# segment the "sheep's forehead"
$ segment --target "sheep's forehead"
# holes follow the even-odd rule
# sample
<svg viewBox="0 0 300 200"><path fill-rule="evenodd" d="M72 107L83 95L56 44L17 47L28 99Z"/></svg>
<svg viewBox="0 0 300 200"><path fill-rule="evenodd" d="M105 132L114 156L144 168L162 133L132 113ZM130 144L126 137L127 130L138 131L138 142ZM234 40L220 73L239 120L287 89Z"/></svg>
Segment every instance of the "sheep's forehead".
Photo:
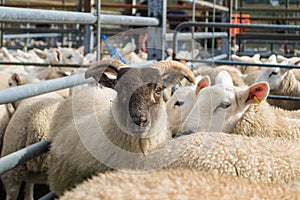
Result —
<svg viewBox="0 0 300 200"><path fill-rule="evenodd" d="M234 100L237 93L239 89L233 86L234 87L223 86L225 85L219 84L217 85L211 86L203 89L201 90L199 95L201 95L200 98L205 99L209 102L212 102L212 104L218 104L224 101L230 101Z"/></svg>
<svg viewBox="0 0 300 200"><path fill-rule="evenodd" d="M175 92L173 96L178 100L189 100L189 97L192 96L190 95L195 93L195 88L192 86L188 86L190 87L186 87L178 88Z"/></svg>
<svg viewBox="0 0 300 200"><path fill-rule="evenodd" d="M153 86L157 84L161 84L161 77L157 69L149 68L148 69L144 68L143 69L133 68L127 72L122 76L118 80L116 88L117 92L118 91L119 95L127 95L125 96L131 95L135 92L138 91L141 93L147 93L147 89L151 89L153 88L148 86Z"/></svg>

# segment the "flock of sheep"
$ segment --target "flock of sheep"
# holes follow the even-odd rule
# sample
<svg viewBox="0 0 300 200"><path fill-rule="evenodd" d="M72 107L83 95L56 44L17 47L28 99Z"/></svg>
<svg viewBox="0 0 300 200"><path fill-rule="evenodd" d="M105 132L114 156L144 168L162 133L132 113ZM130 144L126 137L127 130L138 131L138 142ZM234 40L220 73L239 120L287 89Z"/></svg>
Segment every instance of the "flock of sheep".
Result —
<svg viewBox="0 0 300 200"><path fill-rule="evenodd" d="M0 66L0 89L22 85L77 73L84 73L85 77L95 79L94 83L28 98L0 106L0 137L1 157L42 140L49 140L51 144L50 151L35 158L1 175L1 179L6 192L6 199L17 199L22 182L25 182L25 199L33 199L33 184L48 184L52 192L62 199L193 199L197 198L214 199L300 199L300 110L300 101L266 100L269 94L292 96L300 96L300 74L298 69L221 66L214 67L204 66L191 70L186 64L168 59L157 62L149 67L137 68L109 58L95 63L95 54L82 55L82 49L65 48L9 52L6 48L0 48L0 61L75 64L89 64L87 69L79 70L49 67L42 69L32 66ZM300 65L300 57L288 58L274 55L262 60L258 54L252 57L232 55L232 60L259 63L269 63L285 65ZM146 59L145 55L138 55L128 49L122 50L127 63L142 62ZM178 90L171 91L175 84Z"/></svg>

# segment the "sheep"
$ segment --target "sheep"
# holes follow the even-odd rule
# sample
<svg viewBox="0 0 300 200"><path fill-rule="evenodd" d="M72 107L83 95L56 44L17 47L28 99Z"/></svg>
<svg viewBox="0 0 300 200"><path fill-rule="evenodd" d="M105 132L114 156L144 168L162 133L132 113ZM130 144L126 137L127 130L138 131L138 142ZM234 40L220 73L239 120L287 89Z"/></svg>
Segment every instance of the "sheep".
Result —
<svg viewBox="0 0 300 200"><path fill-rule="evenodd" d="M12 104L1 104L0 107L0 152L2 148L2 143L5 131L11 117L13 115L14 109L11 105Z"/></svg>
<svg viewBox="0 0 300 200"><path fill-rule="evenodd" d="M46 139L53 116L54 112L63 98L54 92L18 101L17 103L17 108L9 122L4 135L1 156L2 157L39 141ZM25 181L26 185L26 199L33 199L33 186L37 183L47 183L46 176L47 165L46 160L49 154L43 154L1 175L1 179L3 183L7 195L6 199L17 199L22 181Z"/></svg>
<svg viewBox="0 0 300 200"><path fill-rule="evenodd" d="M243 80L243 75L238 69L231 66L222 65L215 68L214 67L206 66L200 67L198 68L193 71L195 75L195 76L200 75L205 76L203 75L207 75L210 76L211 82L214 86L215 82L215 79L217 75L220 71L227 71L231 76L233 80L235 86L244 86L245 84Z"/></svg>
<svg viewBox="0 0 300 200"><path fill-rule="evenodd" d="M171 156L176 157L181 156L167 167L176 168L180 167L198 169L205 171L211 171L222 174L231 174L238 177L247 178L264 183L276 183L284 185L298 183L299 185L300 177L300 153L299 155L300 146L298 141L288 141L284 138L274 137L267 137L263 138L258 136L248 137L249 136L231 134L216 132L196 132L198 133L182 136L177 138L168 146L168 150L163 152L162 155L157 156L157 164L165 161L162 159L170 159Z"/></svg>
<svg viewBox="0 0 300 200"><path fill-rule="evenodd" d="M54 64L76 64L80 65L83 64L84 60L83 55L82 48L74 49L76 50L69 48L52 48L54 49L45 50L43 51L39 49L34 49L34 52L42 58L43 58L45 63ZM50 72L46 79L51 79L59 77L57 71L61 71L62 69L58 67L52 67ZM74 72L74 68L64 68L63 72L64 71Z"/></svg>
<svg viewBox="0 0 300 200"><path fill-rule="evenodd" d="M77 199L85 199L89 200L102 199L169 199L200 199L227 199L295 199L300 198L300 194L299 190L294 189L277 184L263 184L245 179L245 180L228 175L223 175L191 169L165 169L146 173L142 171L120 171L101 173L93 177L89 180L79 185L74 189L65 193L60 199L62 200Z"/></svg>
<svg viewBox="0 0 300 200"><path fill-rule="evenodd" d="M232 80L229 74L224 71L218 74L217 78L216 85L204 88L199 92L197 100L195 104L185 119L181 119L182 124L179 125L179 132L215 131L220 131L228 133L239 134L250 136L257 135L263 137L272 136L279 137L283 137L290 140L295 139L299 139L300 133L300 126L294 122L296 114L291 118L292 114L281 109L275 108L264 102L269 92L269 85L265 82L260 82L247 87L242 88L233 86ZM170 126L176 125L178 128L178 121L172 119L180 118L180 114L185 112L180 110L179 106L177 113L172 113L173 117L169 119ZM181 97L181 102L188 101L188 97L185 99ZM257 104L263 101L262 105ZM181 94L177 94L177 96L182 96Z"/></svg>
<svg viewBox="0 0 300 200"><path fill-rule="evenodd" d="M276 95L291 96L300 96L300 81L296 79L292 71L286 68L281 68L277 67L275 68L271 67L273 68L265 68L261 70L261 72L257 78L256 81L265 81L269 83L270 87L270 94ZM271 99L267 101L272 105L288 110L295 110L300 109L300 103L298 102L291 103L290 101L286 100L271 100ZM287 62L289 61L284 61L280 64L283 65L289 63ZM297 65L300 61L300 59L298 62L294 63L290 63L288 64L293 64Z"/></svg>
<svg viewBox="0 0 300 200"><path fill-rule="evenodd" d="M130 42L129 42L122 48L118 48L117 50L119 54L123 57L126 62L126 63L131 64L135 64L145 62L147 60L145 55L141 53L139 53L139 55L134 52L135 48L136 50L136 45L134 43ZM141 56L143 57L140 57Z"/></svg>
<svg viewBox="0 0 300 200"><path fill-rule="evenodd" d="M203 77L200 75L196 77L196 81L197 85L179 87L170 98L167 102L166 105L166 112L167 112L170 129L174 135L175 134L176 134L182 124L182 120L186 119L187 116L191 110L197 99L197 97L201 89L210 85L210 80L209 76L205 76Z"/></svg>
<svg viewBox="0 0 300 200"><path fill-rule="evenodd" d="M260 60L260 54L256 54L251 57L247 56L238 56L234 54L232 55L231 56L232 60L234 61L241 62L256 63L261 64L262 62ZM250 74L257 71L260 71L260 67L250 66L252 67L246 66L239 66L238 68L240 69L243 74Z"/></svg>
<svg viewBox="0 0 300 200"><path fill-rule="evenodd" d="M49 136L51 143L48 176L51 191L60 196L66 190L81 182L93 174L113 168L121 167L138 168L142 166L136 165L137 161L131 159L128 154L134 153L139 158L143 158L151 152L155 151L158 147L171 139L172 134L168 128L164 104L161 93L165 86L161 85L163 80L168 77L164 75L170 70L177 70L193 83L195 82L195 78L192 72L184 65L175 61L162 61L158 62L151 67L139 68L130 68L116 60L105 60L92 64L84 75L87 77L92 77L106 87L114 88L116 92L115 96L109 95L104 91L93 87L80 94L78 99L75 93L73 99L69 98L58 108L51 126ZM117 153L112 152L121 150L123 156L119 157ZM95 143L87 145L93 149L86 149L86 144L91 142ZM100 144L101 152L98 148ZM98 129L100 124L101 130ZM82 104L86 104L83 108Z"/></svg>

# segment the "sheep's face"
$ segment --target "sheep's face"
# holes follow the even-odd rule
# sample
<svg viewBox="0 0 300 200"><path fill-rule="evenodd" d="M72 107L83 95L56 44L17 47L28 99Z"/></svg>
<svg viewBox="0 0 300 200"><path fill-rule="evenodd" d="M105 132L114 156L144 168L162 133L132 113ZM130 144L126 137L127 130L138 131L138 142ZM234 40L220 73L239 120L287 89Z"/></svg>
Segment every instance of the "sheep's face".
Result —
<svg viewBox="0 0 300 200"><path fill-rule="evenodd" d="M287 71L287 69L281 68L263 68L260 73L257 79L256 78L256 82L259 82L264 81L269 83L270 89L271 90L276 90L280 89L281 85L283 80L286 75Z"/></svg>
<svg viewBox="0 0 300 200"><path fill-rule="evenodd" d="M172 132L173 133L177 133L180 129L181 131L181 126L183 122L187 117L191 111L194 107L197 107L196 102L199 91L206 87L210 85L210 78L207 76L201 77L203 76L199 76L195 79L197 80L197 85L189 86L182 87L177 89L173 95L168 101L166 104L166 109L168 116L169 125Z"/></svg>
<svg viewBox="0 0 300 200"><path fill-rule="evenodd" d="M206 131L225 132L230 133L233 129L238 121L240 120L250 104L263 101L267 96L269 92L269 88L268 84L264 82L255 84L249 87L244 88L236 87L233 84L231 76L225 71L218 72L216 79L216 85L204 88L199 92L197 100L194 106L189 115L183 123L181 130L182 132L191 131L193 132L198 131Z"/></svg>
<svg viewBox="0 0 300 200"><path fill-rule="evenodd" d="M196 94L194 91L194 87L192 86L187 86L182 88L178 88L168 101L166 104L166 110L168 115L168 119L170 127L170 130L174 133L178 132L180 126L183 121L187 116L196 100Z"/></svg>
<svg viewBox="0 0 300 200"><path fill-rule="evenodd" d="M136 137L147 137L150 135L143 135L151 128L152 124L158 124L159 116L161 116L161 111L163 110L161 93L164 88L158 70L150 68L145 68L141 69L135 68L129 69L125 69L120 71L120 75L118 76L118 80L115 88L117 92L117 108L120 114L119 119L117 120L120 124L122 129L128 130L127 133L132 135Z"/></svg>

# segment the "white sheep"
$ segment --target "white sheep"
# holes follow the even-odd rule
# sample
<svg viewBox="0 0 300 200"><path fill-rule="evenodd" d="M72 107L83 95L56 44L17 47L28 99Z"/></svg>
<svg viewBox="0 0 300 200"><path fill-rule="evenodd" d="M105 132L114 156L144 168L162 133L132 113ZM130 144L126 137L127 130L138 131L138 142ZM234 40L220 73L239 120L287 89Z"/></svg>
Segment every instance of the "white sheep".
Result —
<svg viewBox="0 0 300 200"><path fill-rule="evenodd" d="M170 151L165 151L163 155L157 157L163 159L156 162L162 162L162 160L176 155L172 153L172 149L176 154L181 156L177 160L168 166L174 168L182 167L198 169L205 171L212 171L216 173L226 174L230 174L241 177L246 178L265 183L277 183L285 185L291 183L299 183L300 179L300 156L299 152L300 148L298 141L288 141L284 138L268 137L263 138L258 136L249 137L241 135L229 134L217 132L202 132L176 138L169 146Z"/></svg>
<svg viewBox="0 0 300 200"><path fill-rule="evenodd" d="M199 67L193 71L195 75L195 76L200 75L204 76L207 75L210 77L212 85L216 84L215 83L215 79L217 75L220 71L227 71L231 76L233 80L234 85L237 86L243 86L245 85L244 80L243 81L244 76L238 69L232 66L222 65L221 65L217 67L203 66Z"/></svg>
<svg viewBox="0 0 300 200"><path fill-rule="evenodd" d="M270 94L276 95L291 96L300 96L300 81L296 79L295 75L294 75L293 71L287 68L283 68L275 67L277 68L269 67L261 70L261 72L257 78L256 81L265 81L269 83L270 87ZM267 101L272 105L285 109L290 110L295 110L300 109L300 105L299 101L293 102L286 100L271 100L271 99ZM290 63L286 60L280 63L282 65L288 64L293 65L297 65L300 60L295 63ZM277 61L276 60L270 63L276 63L277 65ZM275 59L277 58L274 55Z"/></svg>
<svg viewBox="0 0 300 200"><path fill-rule="evenodd" d="M136 45L134 43L130 42L129 42L122 48L117 48L117 52L118 52L120 56L122 56L124 60L125 60L127 64L135 64L145 62L147 59L145 55L141 53L137 54L133 51L136 49Z"/></svg>
<svg viewBox="0 0 300 200"><path fill-rule="evenodd" d="M93 174L113 168L118 167L138 168L142 166L137 164L138 160L132 160L129 155L132 153L141 159L146 158L148 154L154 151L161 145L170 140L172 135L168 127L164 104L161 93L165 86L163 86L166 72L173 69L178 71L192 82L195 82L193 73L184 65L175 61L163 61L157 62L154 66L145 68L130 68L118 61L114 60L105 60L92 65L86 73L86 77L92 76L99 82L105 86L113 88L118 92L114 93L116 97L100 89L93 87L77 94L73 94L73 98L67 99L58 109L53 121L49 135L51 141L49 171L48 170L50 188L55 194L60 195L67 189L82 181ZM125 155L121 156L118 154L121 150ZM88 143L89 147L93 149L86 149ZM99 162L100 159L103 163Z"/></svg>
<svg viewBox="0 0 300 200"><path fill-rule="evenodd" d="M263 62L260 59L260 54L256 54L251 57L249 56L238 56L234 54L230 56L231 57L233 61L242 62L255 63L260 64ZM244 75L245 74L250 74L257 71L260 71L260 67L252 66L238 66L238 67Z"/></svg>
<svg viewBox="0 0 300 200"><path fill-rule="evenodd" d="M182 119L182 123L178 132L216 131L223 131L221 132L240 134L251 136L255 135L262 136L271 136L284 137L288 139L299 139L300 133L300 126L293 122L298 119L289 112L269 106L267 103L263 102L265 100L269 92L269 85L265 82L257 83L247 87L242 87L242 88L233 86L232 80L229 74L224 71L218 74L217 78L216 85L204 88L200 91L196 102L185 119ZM177 107L178 111L175 113L168 113L168 115L173 114L173 117L169 119L170 126L178 125L178 121L175 120L171 121L171 119L176 119L180 117L180 107ZM189 101L189 99L180 98L182 102ZM262 105L257 104L263 101Z"/></svg>
<svg viewBox="0 0 300 200"><path fill-rule="evenodd" d="M4 135L1 156L2 157L42 140L46 139L53 116L56 109L63 98L59 95L55 93L49 93L39 96L33 97L16 102L17 108L10 120ZM17 199L22 181L25 181L26 185L26 199L33 199L33 185L39 183L47 183L47 176L45 175L47 168L46 160L49 154L43 154L1 175L1 179L3 183L7 195L6 199Z"/></svg>
<svg viewBox="0 0 300 200"><path fill-rule="evenodd" d="M176 134L181 126L183 121L186 119L197 100L198 95L201 89L210 85L210 80L209 76L205 76L203 77L200 75L196 77L196 85L188 86L183 86L178 88L166 103L166 111L168 115L168 119L170 128L173 134Z"/></svg>
<svg viewBox="0 0 300 200"><path fill-rule="evenodd" d="M87 181L79 185L74 189L65 193L60 199L63 200L69 200L84 199L88 200L105 199L161 199L167 200L180 199L230 199L280 199L284 198L289 199L300 199L300 194L299 190L277 184L264 184L257 182L227 175L223 175L191 169L165 169L151 172L137 171L109 171L105 173L101 173Z"/></svg>

